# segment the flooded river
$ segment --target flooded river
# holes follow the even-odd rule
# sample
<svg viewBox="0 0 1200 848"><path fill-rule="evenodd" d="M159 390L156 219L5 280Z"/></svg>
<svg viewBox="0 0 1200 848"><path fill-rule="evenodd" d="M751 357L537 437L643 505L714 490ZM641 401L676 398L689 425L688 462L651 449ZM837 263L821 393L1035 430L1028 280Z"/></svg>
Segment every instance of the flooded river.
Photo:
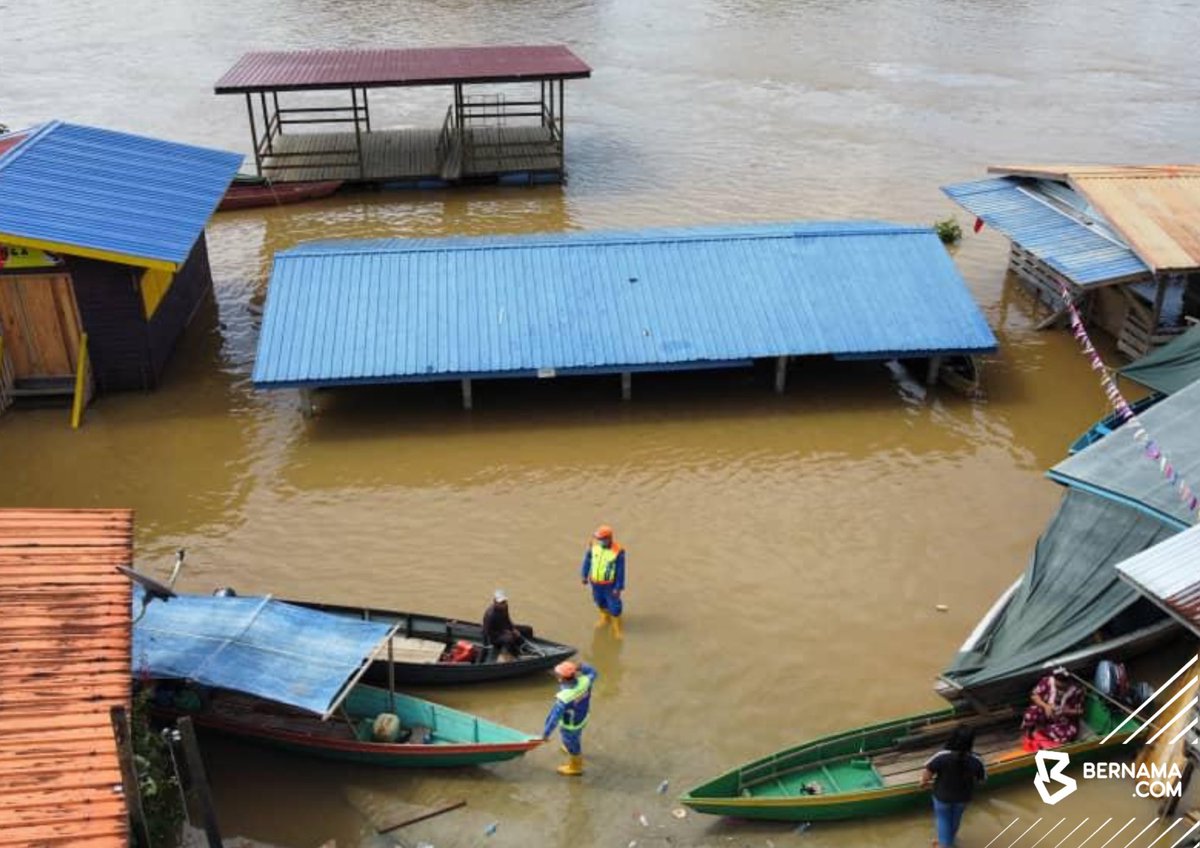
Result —
<svg viewBox="0 0 1200 848"><path fill-rule="evenodd" d="M257 394L248 382L272 252L311 238L519 232L736 221L869 217L926 223L954 212L938 185L979 176L988 162L1194 161L1200 131L1194 53L1200 26L1188 2L845 0L527 0L306 0L129 0L121 4L1 0L0 119L12 127L56 117L248 151L242 101L212 95L212 83L243 51L261 48L565 41L596 68L593 79L567 85L568 186L354 195L299 207L218 215L208 231L218 301L198 315L156 394L102 397L75 433L61 409L0 418L0 505L136 507L139 566L164 572L175 547L190 551L183 588L202 592L224 583L240 590L478 617L497 585L509 591L515 617L579 648L602 672L586 742L589 774L578 782L558 778L553 747L496 767L440 775L322 764L218 741L205 748L226 831L293 846L375 845L374 827L401 804L470 800L467 809L401 832L405 844L816 846L928 845L930 824L924 811L888 820L794 828L670 816L675 793L740 762L820 732L938 706L929 684L994 598L1020 571L1061 493L1041 474L1106 406L1102 391L1067 334L1034 332L1039 313L1005 274L1007 242L991 231L968 237L954 256L1002 344L986 369L986 399L970 401L941 392L922 400L875 364L798 363L783 398L771 394L769 373L637 379L633 404L621 404L616 380L476 386L475 412L461 412L455 386L333 393L311 421L298 415L294 393ZM631 552L626 641L619 646L592 631L593 612L575 574L588 532L605 520ZM534 733L554 690L549 679L431 695ZM968 812L962 844L982 846L1015 817L1030 823L1045 811L1030 786L990 793ZM1070 817L1149 817L1154 809L1117 783L1079 793L1054 812ZM377 124L438 123L442 97L373 94Z"/></svg>

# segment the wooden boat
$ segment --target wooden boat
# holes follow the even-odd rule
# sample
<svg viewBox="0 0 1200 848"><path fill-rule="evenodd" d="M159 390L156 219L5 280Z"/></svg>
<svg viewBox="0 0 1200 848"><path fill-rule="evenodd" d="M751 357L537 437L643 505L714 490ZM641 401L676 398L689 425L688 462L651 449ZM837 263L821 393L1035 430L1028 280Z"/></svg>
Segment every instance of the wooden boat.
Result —
<svg viewBox="0 0 1200 848"><path fill-rule="evenodd" d="M1068 449L1068 454L1074 454L1093 444L1119 427L1124 423L1120 413L1114 412L1092 425L1087 431L1072 442ZM1135 414L1140 414L1167 396L1163 394L1154 393L1131 404L1130 405Z"/></svg>
<svg viewBox="0 0 1200 848"><path fill-rule="evenodd" d="M1180 627L1174 619L1161 613L1149 602L1139 603L1143 616L1130 616L1128 627L1112 626L1104 638L1084 642L1063 653L1048 658L1024 673L999 680L974 688L971 697L990 703L997 703L1024 696L1041 677L1056 667L1064 666L1073 673L1085 674L1104 658L1132 659L1176 636ZM959 654L968 654L980 650L988 638L994 624L1002 615L1021 585L1023 576L1015 581L994 603L959 648ZM963 690L949 677L942 675L935 682L933 691L953 704L965 700Z"/></svg>
<svg viewBox="0 0 1200 848"><path fill-rule="evenodd" d="M340 180L278 183L262 177L239 175L229 187L217 208L221 211L290 204L327 197L333 194L341 188L344 182Z"/></svg>
<svg viewBox="0 0 1200 848"><path fill-rule="evenodd" d="M361 684L355 685L330 720L265 698L224 690L198 690L184 684L160 683L155 702L168 698L171 704L155 706L157 716L173 719L187 714L200 728L311 756L394 767L447 767L482 764L517 758L542 743L541 737L528 735L485 719L414 697ZM377 715L390 712L397 716L408 735L406 741L372 742L372 725Z"/></svg>
<svg viewBox="0 0 1200 848"><path fill-rule="evenodd" d="M1035 756L1021 748L1020 711L1014 705L987 715L953 709L930 712L828 735L741 766L693 789L680 801L697 812L751 819L794 821L831 820L883 815L928 802L929 793L918 785L926 761L944 745L953 727L962 720L976 726L975 750L985 761L989 777L983 789L1027 778L1036 772ZM1072 762L1092 758L1120 744L1139 725L1131 720L1106 743L1102 739L1123 720L1094 695L1088 697L1078 740L1058 749L1069 753Z"/></svg>
<svg viewBox="0 0 1200 848"><path fill-rule="evenodd" d="M536 637L527 638L525 651L517 658L502 658L497 648L485 644L482 625L423 614L288 600L288 603L329 614L375 622L400 625L392 641L392 654L396 684L450 684L473 683L507 679L549 669L576 653L575 647ZM458 641L467 641L476 647L476 660L468 664L443 661L446 649ZM388 659L382 654L371 665L363 679L386 687L388 681Z"/></svg>

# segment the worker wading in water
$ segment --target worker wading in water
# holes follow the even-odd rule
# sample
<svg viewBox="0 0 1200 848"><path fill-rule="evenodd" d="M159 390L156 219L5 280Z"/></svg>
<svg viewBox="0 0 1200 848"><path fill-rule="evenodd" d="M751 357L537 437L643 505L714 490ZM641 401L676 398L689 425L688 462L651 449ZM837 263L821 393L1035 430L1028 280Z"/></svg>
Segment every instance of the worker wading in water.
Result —
<svg viewBox="0 0 1200 848"><path fill-rule="evenodd" d="M623 607L621 596L625 586L625 552L621 545L614 541L612 528L602 524L594 533L592 542L583 558L581 572L583 585L591 585L593 600L601 614L595 626L598 628L610 623L613 635L618 639L622 638L621 618Z"/></svg>
<svg viewBox="0 0 1200 848"><path fill-rule="evenodd" d="M583 774L583 761L581 745L581 734L587 722L593 685L598 677L596 670L587 664L564 661L555 667L554 672L558 679L559 687L553 707L547 717L542 740L548 740L556 728L560 726L561 748L568 756L567 762L556 769L558 773L565 776L578 776Z"/></svg>

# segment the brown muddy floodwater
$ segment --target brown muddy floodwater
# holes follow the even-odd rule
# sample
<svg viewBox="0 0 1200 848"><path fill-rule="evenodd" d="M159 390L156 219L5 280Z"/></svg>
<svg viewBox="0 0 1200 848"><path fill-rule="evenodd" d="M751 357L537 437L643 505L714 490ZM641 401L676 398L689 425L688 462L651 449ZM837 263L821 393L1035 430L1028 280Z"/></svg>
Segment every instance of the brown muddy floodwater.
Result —
<svg viewBox="0 0 1200 848"><path fill-rule="evenodd" d="M215 740L205 748L225 830L285 845L380 845L369 822L397 804L471 800L468 809L400 833L405 842L443 846L928 845L926 812L884 820L794 828L670 816L674 795L721 769L819 733L938 705L929 683L997 594L1018 574L1060 494L1041 474L1105 407L1104 395L1067 334L1033 332L1037 311L1005 275L1007 242L991 231L968 237L955 257L1002 344L986 371L986 400L914 396L878 365L799 362L783 398L771 395L769 374L638 379L633 404L621 405L615 381L477 387L475 413L462 413L454 386L333 393L313 421L297 415L295 394L253 392L249 377L272 252L312 238L521 232L738 221L867 217L927 223L955 211L937 189L998 161L1193 161L1200 132L1195 54L1200 19L1189 2L846 0L527 0L305 0L128 0L118 3L1 0L0 119L12 127L56 117L247 151L242 102L211 95L212 82L246 49L565 41L595 67L594 78L567 86L568 186L355 195L293 208L217 215L208 232L217 296L188 332L157 394L102 397L75 433L60 409L0 418L0 506L135 506L140 567L164 570L175 547L190 550L183 588L208 592L213 586L477 617L495 586L508 589L516 616L579 648L603 673L585 742L590 773L574 783L554 775L554 748L492 768L445 773L410 773L314 762ZM630 550L627 639L620 647L592 633L592 611L574 573L588 531L603 519ZM530 731L539 730L553 684L539 678L506 686L422 693ZM1029 786L990 793L968 812L961 843L981 847L1017 815L1030 822L1046 810ZM1154 808L1119 783L1076 793L1055 815L1149 817ZM377 123L439 122L442 96L372 95Z"/></svg>

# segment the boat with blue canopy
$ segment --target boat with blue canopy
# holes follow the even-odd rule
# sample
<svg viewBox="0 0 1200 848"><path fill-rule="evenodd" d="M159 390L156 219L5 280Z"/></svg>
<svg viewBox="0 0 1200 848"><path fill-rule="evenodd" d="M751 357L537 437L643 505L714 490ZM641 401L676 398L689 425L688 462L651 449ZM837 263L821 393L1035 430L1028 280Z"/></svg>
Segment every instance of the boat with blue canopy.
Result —
<svg viewBox="0 0 1200 848"><path fill-rule="evenodd" d="M461 766L517 758L541 743L541 738L412 696L363 684L360 680L374 660L388 656L398 625L333 615L264 597L228 597L180 595L149 603L139 586L134 601L138 617L133 630L133 669L138 679L154 681L153 710L163 717L190 716L198 727L313 756L401 767Z"/></svg>

